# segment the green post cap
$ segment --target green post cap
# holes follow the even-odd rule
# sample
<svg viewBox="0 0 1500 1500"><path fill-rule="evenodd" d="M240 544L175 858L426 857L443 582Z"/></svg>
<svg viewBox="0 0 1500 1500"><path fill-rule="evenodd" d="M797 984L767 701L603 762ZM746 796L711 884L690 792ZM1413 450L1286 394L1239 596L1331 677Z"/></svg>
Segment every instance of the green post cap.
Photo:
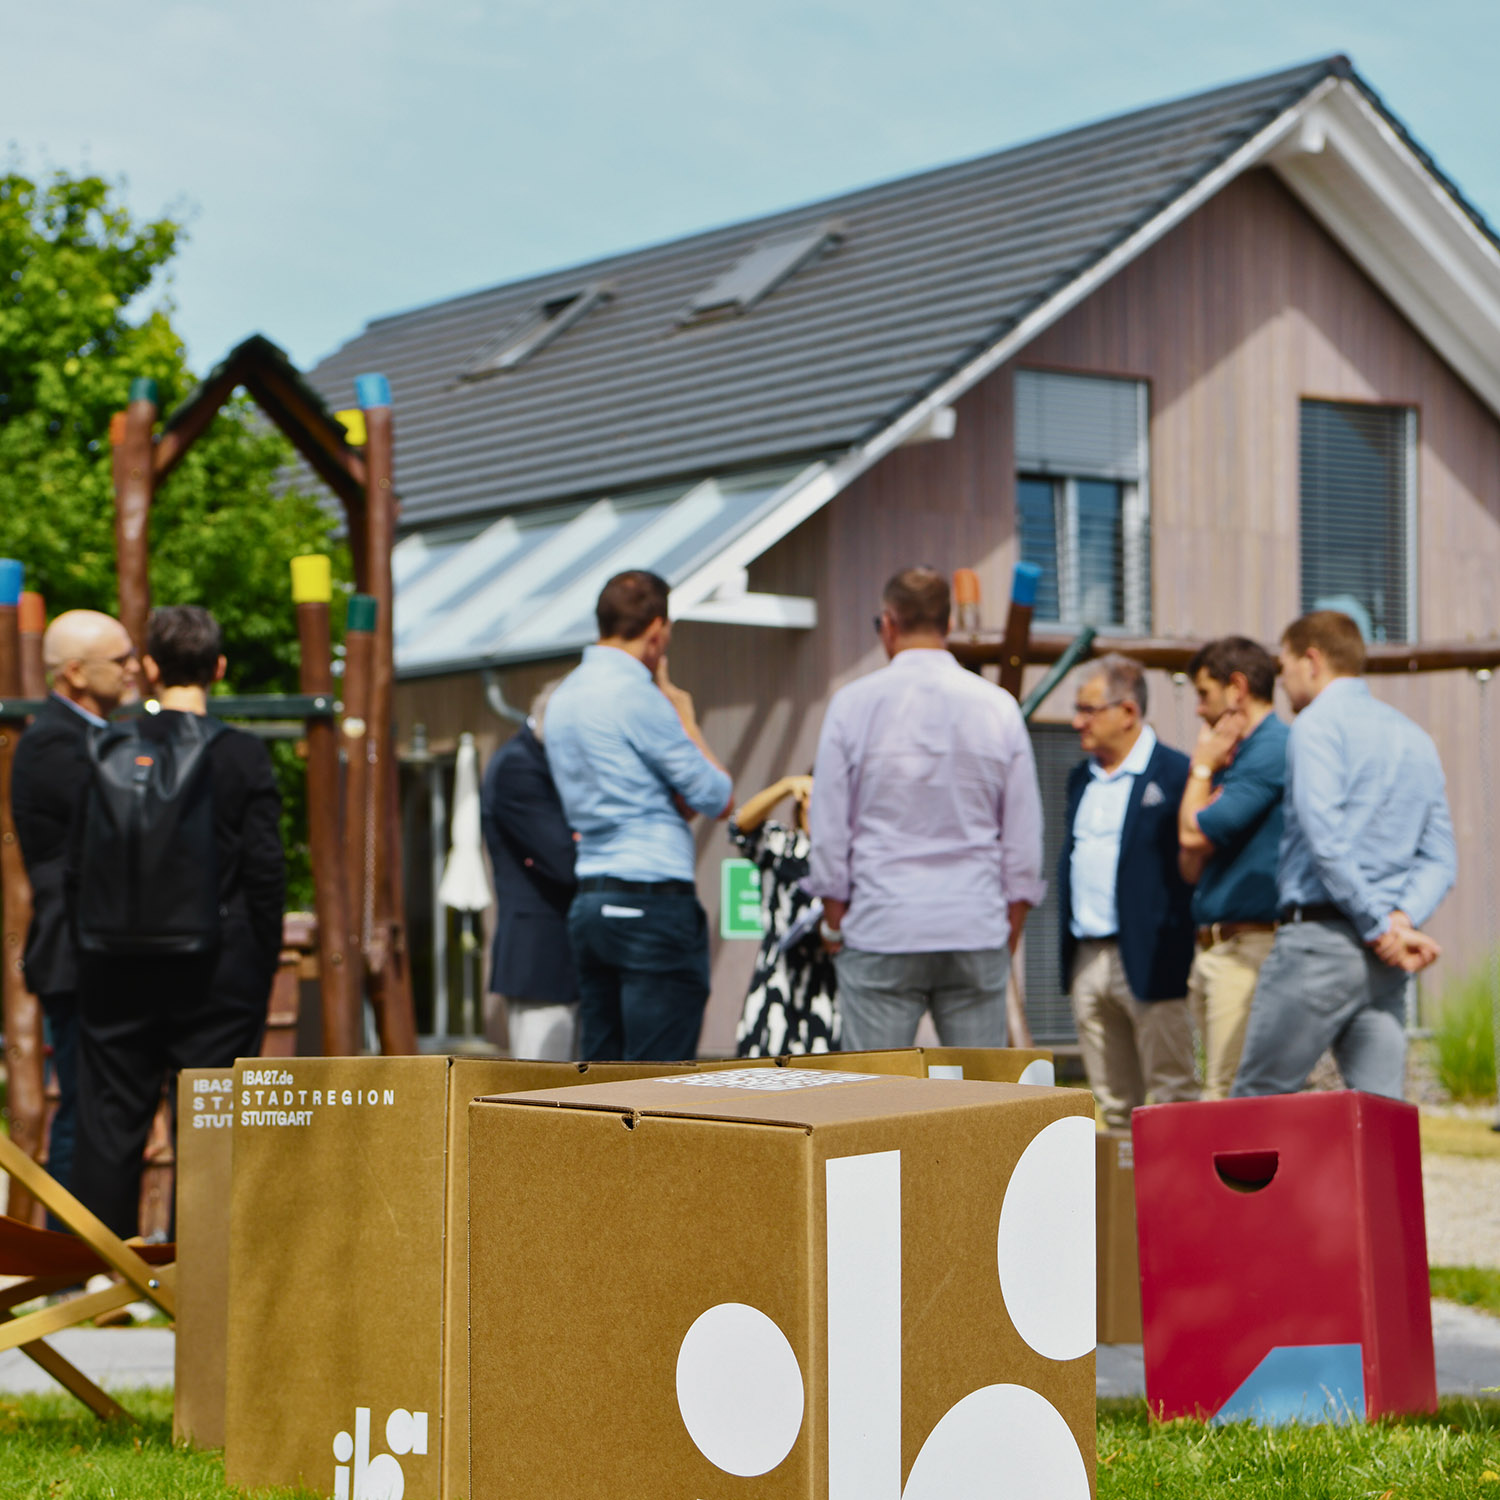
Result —
<svg viewBox="0 0 1500 1500"><path fill-rule="evenodd" d="M156 380L148 377L139 377L132 380L129 393L130 402L141 400L149 401L154 405L159 404L159 388Z"/></svg>
<svg viewBox="0 0 1500 1500"><path fill-rule="evenodd" d="M372 632L376 629L377 613L377 600L372 595L356 593L351 596L348 603L346 626L348 631Z"/></svg>

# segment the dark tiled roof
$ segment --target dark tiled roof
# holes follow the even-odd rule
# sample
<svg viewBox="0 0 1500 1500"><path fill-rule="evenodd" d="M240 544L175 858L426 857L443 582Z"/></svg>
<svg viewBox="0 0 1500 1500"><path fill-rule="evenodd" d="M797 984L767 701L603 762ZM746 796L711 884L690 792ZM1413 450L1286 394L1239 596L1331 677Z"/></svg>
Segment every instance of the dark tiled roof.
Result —
<svg viewBox="0 0 1500 1500"><path fill-rule="evenodd" d="M841 450L873 434L1163 209L1329 75L1350 76L1347 60L1332 58L1101 122L1009 150L684 239L472 294L376 321L312 372L310 381L336 407L349 405L355 374L378 370L390 377L397 422L397 474L405 526L489 514L536 502L611 493L672 479ZM838 247L804 267L744 316L690 327L678 323L690 300L758 242L837 220L844 235ZM538 304L600 281L613 283L613 296L516 369L471 382L458 378L479 350Z"/></svg>

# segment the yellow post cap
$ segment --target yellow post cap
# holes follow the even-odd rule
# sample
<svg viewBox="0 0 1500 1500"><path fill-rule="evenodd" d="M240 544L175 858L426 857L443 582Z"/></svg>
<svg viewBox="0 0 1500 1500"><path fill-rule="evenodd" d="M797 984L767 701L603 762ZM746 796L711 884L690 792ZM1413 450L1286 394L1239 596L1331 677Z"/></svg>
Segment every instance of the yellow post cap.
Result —
<svg viewBox="0 0 1500 1500"><path fill-rule="evenodd" d="M292 597L295 603L330 603L332 591L331 559L325 554L312 554L291 558Z"/></svg>
<svg viewBox="0 0 1500 1500"><path fill-rule="evenodd" d="M345 428L346 442L351 446L358 447L367 444L367 430L364 410L358 408L336 411L334 417Z"/></svg>

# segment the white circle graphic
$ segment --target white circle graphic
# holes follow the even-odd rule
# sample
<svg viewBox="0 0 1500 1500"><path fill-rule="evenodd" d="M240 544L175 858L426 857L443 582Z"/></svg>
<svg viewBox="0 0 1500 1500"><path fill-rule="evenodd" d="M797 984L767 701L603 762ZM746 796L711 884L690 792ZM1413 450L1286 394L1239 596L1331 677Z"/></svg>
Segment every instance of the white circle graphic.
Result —
<svg viewBox="0 0 1500 1500"><path fill-rule="evenodd" d="M1013 1171L1001 1209L997 1242L999 1281L1008 1314L1026 1344L1045 1357L1060 1361L1076 1359L1096 1347L1095 1128L1092 1119L1075 1116L1051 1122L1030 1141Z"/></svg>
<svg viewBox="0 0 1500 1500"><path fill-rule="evenodd" d="M404 1500L404 1475L399 1461L389 1454L381 1454L369 1462L354 1500Z"/></svg>
<svg viewBox="0 0 1500 1500"><path fill-rule="evenodd" d="M346 1431L339 1431L333 1441L333 1451L337 1462L343 1464L349 1462L353 1455L354 1445L352 1436Z"/></svg>
<svg viewBox="0 0 1500 1500"><path fill-rule="evenodd" d="M1018 1079L1019 1083L1028 1085L1055 1086L1055 1068L1052 1060L1038 1058L1028 1063Z"/></svg>
<svg viewBox="0 0 1500 1500"><path fill-rule="evenodd" d="M801 1431L805 1394L801 1371L793 1348L777 1324L755 1307L725 1302L702 1313L684 1336L677 1360L676 1385L679 1408L687 1431L700 1452L714 1465L733 1476L753 1477L768 1473L786 1458Z"/></svg>
<svg viewBox="0 0 1500 1500"><path fill-rule="evenodd" d="M398 1408L392 1411L386 1422L385 1433L387 1446L394 1455L405 1456L411 1452L415 1441L415 1423L410 1411Z"/></svg>
<svg viewBox="0 0 1500 1500"><path fill-rule="evenodd" d="M1040 1394L1027 1387L1006 1384L984 1387L963 1398L945 1414L924 1443L908 1477L902 1500L991 1500L1002 1494L1006 1500L1089 1500L1090 1490L1085 1463L1075 1438L1061 1414Z"/></svg>

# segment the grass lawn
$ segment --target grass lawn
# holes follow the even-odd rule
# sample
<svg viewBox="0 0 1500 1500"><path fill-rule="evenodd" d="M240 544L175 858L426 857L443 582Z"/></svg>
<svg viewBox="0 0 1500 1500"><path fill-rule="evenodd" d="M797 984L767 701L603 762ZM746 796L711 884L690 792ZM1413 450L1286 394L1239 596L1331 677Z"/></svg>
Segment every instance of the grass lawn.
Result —
<svg viewBox="0 0 1500 1500"><path fill-rule="evenodd" d="M1500 1159L1500 1133L1491 1128L1492 1120L1423 1113L1420 1119L1421 1146L1424 1154Z"/></svg>
<svg viewBox="0 0 1500 1500"><path fill-rule="evenodd" d="M1500 1500L1500 1403L1445 1402L1436 1418L1370 1427L1263 1430L1244 1426L1218 1429L1187 1422L1152 1427L1141 1401L1101 1402L1099 1420L1099 1500L1191 1500L1221 1494L1243 1500L1293 1496L1316 1500L1430 1500L1440 1497ZM122 1399L141 1420L138 1426L102 1426L61 1393L0 1399L0 1500L197 1500L234 1494L224 1484L219 1454L172 1449L170 1391L132 1391ZM307 1500L299 1491L257 1491L257 1500Z"/></svg>
<svg viewBox="0 0 1500 1500"><path fill-rule="evenodd" d="M1432 1267L1430 1273L1431 1295L1475 1308L1500 1317L1500 1271L1492 1268L1459 1267ZM1497 1371L1496 1383L1500 1386L1500 1371Z"/></svg>

